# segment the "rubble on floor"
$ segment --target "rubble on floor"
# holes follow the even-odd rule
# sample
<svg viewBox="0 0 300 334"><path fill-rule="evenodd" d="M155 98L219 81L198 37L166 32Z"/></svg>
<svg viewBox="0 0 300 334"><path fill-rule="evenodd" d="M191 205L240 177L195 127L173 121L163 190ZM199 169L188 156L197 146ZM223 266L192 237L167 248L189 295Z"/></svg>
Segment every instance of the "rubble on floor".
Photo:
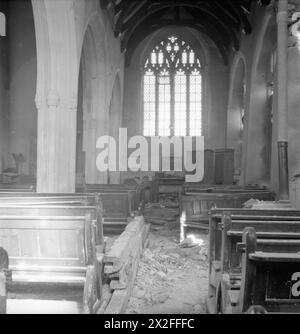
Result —
<svg viewBox="0 0 300 334"><path fill-rule="evenodd" d="M152 230L161 230L168 225L173 225L179 223L179 210L174 208L168 208L166 207L162 204L151 204L147 206L146 207L143 213L146 222L151 223L152 225Z"/></svg>
<svg viewBox="0 0 300 334"><path fill-rule="evenodd" d="M183 247L180 243L180 237L179 229L171 230L167 228L159 232L153 231L150 236L149 248L145 251L140 264L131 300L127 309L127 314L201 314L206 313L205 300L207 294L208 282L207 238L207 235L202 235L187 241L186 242L193 247ZM194 244L196 239L199 244Z"/></svg>

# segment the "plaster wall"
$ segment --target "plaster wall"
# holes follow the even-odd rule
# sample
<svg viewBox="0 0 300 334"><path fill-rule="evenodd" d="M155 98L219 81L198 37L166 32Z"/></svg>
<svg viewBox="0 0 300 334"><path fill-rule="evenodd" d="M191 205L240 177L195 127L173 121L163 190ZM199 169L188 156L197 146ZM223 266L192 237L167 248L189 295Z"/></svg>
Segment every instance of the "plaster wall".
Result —
<svg viewBox="0 0 300 334"><path fill-rule="evenodd" d="M8 30L7 34L8 44L8 65L9 99L8 103L9 115L9 150L10 154L15 153L17 154L22 153L26 160L20 173L28 175L35 175L36 167L36 147L37 125L37 112L35 104L35 96L37 68L35 30L32 7L30 1L10 1L8 11ZM14 166L14 162L11 158L8 168Z"/></svg>

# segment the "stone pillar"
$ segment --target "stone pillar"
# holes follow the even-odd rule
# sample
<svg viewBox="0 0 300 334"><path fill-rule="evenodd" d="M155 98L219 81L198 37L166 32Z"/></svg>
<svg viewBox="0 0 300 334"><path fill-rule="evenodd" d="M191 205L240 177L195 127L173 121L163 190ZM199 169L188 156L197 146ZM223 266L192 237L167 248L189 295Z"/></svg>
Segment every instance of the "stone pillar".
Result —
<svg viewBox="0 0 300 334"><path fill-rule="evenodd" d="M72 0L33 0L33 5L37 39L38 69L36 104L38 111L38 141L37 164L37 191L44 193L71 193L75 191L76 166L76 133L79 65L80 54L77 42L74 7L72 5Z"/></svg>
<svg viewBox="0 0 300 334"><path fill-rule="evenodd" d="M57 92L52 91L49 94L45 103L37 103L38 113L38 149L37 172L37 191L45 193L75 192L75 186L76 150L76 123L77 101L63 101Z"/></svg>
<svg viewBox="0 0 300 334"><path fill-rule="evenodd" d="M288 85L288 29L287 31L288 23L288 0L278 0L277 27L278 63L278 88L277 92L278 104L278 148L279 170L279 199L283 201L289 200L289 183L288 160Z"/></svg>

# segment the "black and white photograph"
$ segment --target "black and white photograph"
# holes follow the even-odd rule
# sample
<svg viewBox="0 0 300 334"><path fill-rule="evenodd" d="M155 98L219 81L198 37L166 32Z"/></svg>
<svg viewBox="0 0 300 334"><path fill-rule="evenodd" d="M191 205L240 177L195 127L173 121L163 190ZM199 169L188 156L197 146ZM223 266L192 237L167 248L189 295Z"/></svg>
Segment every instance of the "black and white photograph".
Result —
<svg viewBox="0 0 300 334"><path fill-rule="evenodd" d="M100 329L119 329L134 332L143 329L180 329L193 330L201 328L201 319L213 315L265 315L300 314L300 0L0 0L0 315L55 315L95 315Z"/></svg>

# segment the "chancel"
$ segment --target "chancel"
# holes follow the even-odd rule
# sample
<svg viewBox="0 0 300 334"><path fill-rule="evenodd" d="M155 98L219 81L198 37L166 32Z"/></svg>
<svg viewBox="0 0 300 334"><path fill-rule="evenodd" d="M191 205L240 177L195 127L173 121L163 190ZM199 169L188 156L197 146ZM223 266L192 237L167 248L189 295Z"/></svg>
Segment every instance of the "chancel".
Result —
<svg viewBox="0 0 300 334"><path fill-rule="evenodd" d="M203 314L235 314L300 313L300 52L300 0L31 0L0 0L0 314L70 314L127 315L186 314L193 317ZM155 315L152 326L197 327L197 321L176 318L164 323ZM136 332L142 323L111 318L102 328L125 328Z"/></svg>

